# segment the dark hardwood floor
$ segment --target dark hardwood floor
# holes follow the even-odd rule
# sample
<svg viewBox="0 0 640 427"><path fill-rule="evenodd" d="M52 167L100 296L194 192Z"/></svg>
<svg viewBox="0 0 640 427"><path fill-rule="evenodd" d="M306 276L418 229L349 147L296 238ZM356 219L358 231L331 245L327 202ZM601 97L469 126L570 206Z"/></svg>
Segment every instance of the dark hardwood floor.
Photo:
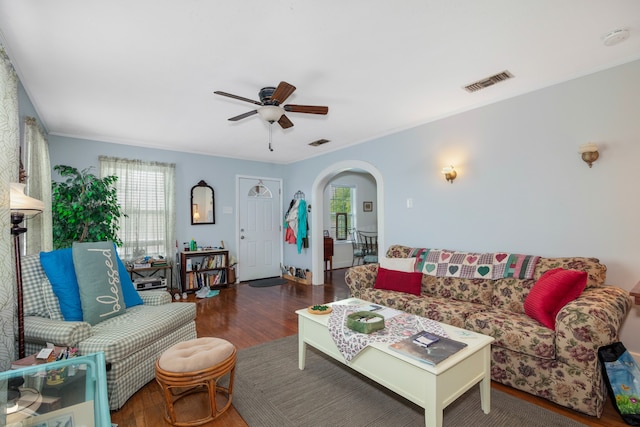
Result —
<svg viewBox="0 0 640 427"><path fill-rule="evenodd" d="M221 291L218 296L198 301L192 293L188 301L197 301L197 332L199 337L212 336L223 338L233 343L238 349L242 349L297 333L297 318L294 311L311 305L343 299L350 296L344 281L345 268L325 274L325 286L302 285L292 282L279 286L264 288L253 288L244 283ZM164 403L159 387L155 381L150 382L127 401L123 408L111 413L112 421L122 427L146 427L169 426L163 419ZM607 402L604 414L600 419L588 416L566 409L547 401L493 382L493 387L591 426L621 427L626 425L615 410L610 401ZM216 420L204 425L221 427L238 426L248 426L234 408L230 409ZM187 410L196 412L203 406L195 398ZM242 375L242 371L235 374Z"/></svg>

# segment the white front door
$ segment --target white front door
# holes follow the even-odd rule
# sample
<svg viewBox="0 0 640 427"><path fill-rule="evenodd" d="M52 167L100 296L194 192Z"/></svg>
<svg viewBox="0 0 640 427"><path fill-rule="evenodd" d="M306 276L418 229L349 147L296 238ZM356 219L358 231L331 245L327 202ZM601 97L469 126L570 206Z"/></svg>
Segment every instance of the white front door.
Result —
<svg viewBox="0 0 640 427"><path fill-rule="evenodd" d="M282 214L281 181L275 179L248 177L238 177L238 187L239 218L238 223L239 239L238 276L240 281L244 281L277 276L281 276L282 248Z"/></svg>

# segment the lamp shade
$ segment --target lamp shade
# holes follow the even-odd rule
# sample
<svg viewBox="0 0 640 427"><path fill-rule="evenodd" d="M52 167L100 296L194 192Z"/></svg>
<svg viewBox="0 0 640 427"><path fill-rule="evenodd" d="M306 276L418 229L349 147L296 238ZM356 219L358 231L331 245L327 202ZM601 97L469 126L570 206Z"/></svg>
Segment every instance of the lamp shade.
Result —
<svg viewBox="0 0 640 427"><path fill-rule="evenodd" d="M594 143L584 143L586 144L582 144L579 149L581 154L585 153L589 153L598 151L597 145Z"/></svg>
<svg viewBox="0 0 640 427"><path fill-rule="evenodd" d="M281 118L285 111L282 107L272 105L268 105L257 108L259 115L265 120L271 123L277 121Z"/></svg>
<svg viewBox="0 0 640 427"><path fill-rule="evenodd" d="M44 203L37 199L28 196L24 194L25 185L21 183L10 183L10 210L13 212L18 212L22 213L26 216L32 216L44 211Z"/></svg>

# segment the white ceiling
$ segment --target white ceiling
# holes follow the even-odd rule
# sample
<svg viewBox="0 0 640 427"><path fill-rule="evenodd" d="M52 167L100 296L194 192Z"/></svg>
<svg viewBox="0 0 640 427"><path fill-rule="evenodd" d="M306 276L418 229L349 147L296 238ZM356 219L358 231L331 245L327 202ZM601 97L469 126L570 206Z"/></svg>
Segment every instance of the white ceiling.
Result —
<svg viewBox="0 0 640 427"><path fill-rule="evenodd" d="M49 134L278 163L290 163L544 87L640 58L640 0L326 0L322 1L282 0L173 0L55 0L0 0L0 39ZM275 151L268 151L268 124L255 115L234 123L226 119L253 109L256 105L212 94L216 89L257 100L259 88L276 85L283 79L299 88L285 103L329 106L328 116L287 113L295 127L285 130L274 124L272 139ZM462 89L465 85L508 69L515 78L472 94ZM602 43L602 35L620 27L630 29L630 39L609 48ZM316 148L306 144L323 137L332 142Z"/></svg>

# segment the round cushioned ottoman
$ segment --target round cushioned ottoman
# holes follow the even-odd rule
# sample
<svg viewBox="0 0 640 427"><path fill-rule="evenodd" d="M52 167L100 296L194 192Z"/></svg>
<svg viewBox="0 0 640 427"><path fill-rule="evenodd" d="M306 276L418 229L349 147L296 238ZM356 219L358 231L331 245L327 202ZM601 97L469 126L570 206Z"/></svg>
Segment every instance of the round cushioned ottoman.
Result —
<svg viewBox="0 0 640 427"><path fill-rule="evenodd" d="M166 404L165 419L174 426L194 426L203 424L216 418L230 407L232 399L234 377L236 361L236 349L234 345L223 339L208 337L195 339L179 343L171 347L164 352L155 364L156 379L163 391ZM192 415L200 411L202 405L198 402L189 403L181 399L194 393L207 393L208 414L194 420L190 420L183 414ZM182 416L177 418L177 406Z"/></svg>

